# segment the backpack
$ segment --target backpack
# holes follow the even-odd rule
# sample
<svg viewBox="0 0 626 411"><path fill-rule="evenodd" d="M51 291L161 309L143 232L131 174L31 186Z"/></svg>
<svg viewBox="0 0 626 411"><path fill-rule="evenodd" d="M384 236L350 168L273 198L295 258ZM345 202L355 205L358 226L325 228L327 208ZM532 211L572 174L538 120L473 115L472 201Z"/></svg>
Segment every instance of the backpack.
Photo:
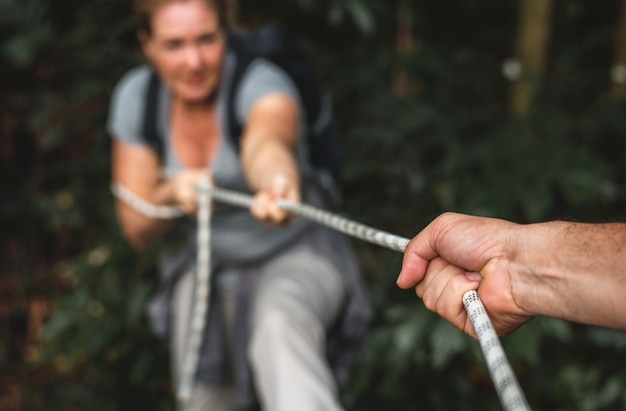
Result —
<svg viewBox="0 0 626 411"><path fill-rule="evenodd" d="M226 113L228 133L238 148L243 127L235 116L235 99L241 80L250 64L257 58L265 58L283 69L290 77L296 86L306 114L306 122L309 159L318 176L323 187L335 193L334 182L338 177L340 162L340 146L329 102L320 87L305 56L284 31L270 24L260 29L246 33L228 32L227 48L236 54L237 61L226 96ZM158 97L162 83L153 69L149 81L143 127L144 139L155 149L161 159L163 155L163 141L157 130Z"/></svg>

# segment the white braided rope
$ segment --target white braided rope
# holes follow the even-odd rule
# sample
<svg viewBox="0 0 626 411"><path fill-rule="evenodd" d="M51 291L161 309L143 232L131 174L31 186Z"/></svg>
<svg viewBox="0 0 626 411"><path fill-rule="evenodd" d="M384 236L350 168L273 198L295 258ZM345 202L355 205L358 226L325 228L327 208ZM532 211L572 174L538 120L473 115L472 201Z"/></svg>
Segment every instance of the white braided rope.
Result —
<svg viewBox="0 0 626 411"><path fill-rule="evenodd" d="M204 331L206 324L205 320L209 305L211 288L210 269L211 247L210 228L211 208L211 185L208 178L203 178L198 187L198 200L197 261L195 273L194 296L191 317L189 327L186 352L177 392L178 400L184 408L191 398L193 393L194 379L201 348Z"/></svg>
<svg viewBox="0 0 626 411"><path fill-rule="evenodd" d="M463 302L475 330L491 376L502 406L505 411L531 411L528 404L510 365L491 322L476 292L472 290L465 293L463 297ZM357 238L397 251L404 252L410 240L372 228L318 208L285 200L278 200L277 204L282 208L295 214L312 220ZM253 198L248 195L214 187L199 187L199 202L200 210L210 208L210 199L249 209ZM148 216L156 218L168 218L149 214L155 208L163 208L161 215L172 213L172 207L161 207L157 206L145 207L145 201L131 201L129 204ZM193 375L195 371L195 364L189 360L186 362L191 380L189 384L193 383ZM178 394L190 395L190 391L181 384ZM202 222L199 215L199 231L202 231ZM204 298L208 302L208 287ZM204 315L198 320L204 321ZM196 362L198 353L194 354ZM197 291L196 298L201 294ZM113 190L116 195L119 190ZM208 282L208 275L204 278Z"/></svg>
<svg viewBox="0 0 626 411"><path fill-rule="evenodd" d="M185 214L181 209L175 206L171 206L155 205L145 200L122 185L116 184L111 184L111 191L117 198L123 201L139 212L149 217L159 219L172 219L184 216Z"/></svg>
<svg viewBox="0 0 626 411"><path fill-rule="evenodd" d="M282 199L277 199L277 205L285 210L327 226L354 237L397 251L403 252L408 244L409 240L353 221L335 214L308 205L297 203ZM213 199L233 205L249 208L252 200L251 196L219 188L214 188L212 191Z"/></svg>
<svg viewBox="0 0 626 411"><path fill-rule="evenodd" d="M463 296L463 303L475 330L491 376L501 403L505 405L505 409L513 411L522 410L531 410L524 396L507 358L503 348L483 305L474 289L466 292Z"/></svg>

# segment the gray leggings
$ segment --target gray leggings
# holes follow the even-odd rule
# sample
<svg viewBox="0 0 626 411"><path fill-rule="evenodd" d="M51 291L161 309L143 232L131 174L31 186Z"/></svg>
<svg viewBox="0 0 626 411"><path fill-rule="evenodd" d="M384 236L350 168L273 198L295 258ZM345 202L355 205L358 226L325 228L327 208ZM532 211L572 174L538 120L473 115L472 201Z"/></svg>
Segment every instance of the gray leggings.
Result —
<svg viewBox="0 0 626 411"><path fill-rule="evenodd" d="M247 355L252 369L256 392L264 410L273 411L338 411L343 409L338 400L335 381L325 356L325 331L337 314L345 293L345 286L341 273L325 259L305 248L281 256L265 264L259 274L252 296L250 307L251 339ZM172 338L173 368L175 380L183 363L185 344L192 301L193 273L188 271L178 282L173 299L173 333ZM193 397L187 411L235 411L234 388L230 385L217 387L195 384ZM232 335L235 296L233 290L223 286L218 294L226 317L227 335Z"/></svg>

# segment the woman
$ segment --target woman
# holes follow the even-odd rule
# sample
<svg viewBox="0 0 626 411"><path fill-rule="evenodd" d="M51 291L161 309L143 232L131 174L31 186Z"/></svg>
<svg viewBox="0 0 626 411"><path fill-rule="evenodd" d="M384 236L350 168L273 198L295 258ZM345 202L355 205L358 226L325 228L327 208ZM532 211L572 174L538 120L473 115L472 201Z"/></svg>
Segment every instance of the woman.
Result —
<svg viewBox="0 0 626 411"><path fill-rule="evenodd" d="M309 165L304 160L304 117L296 89L286 74L266 60L255 61L246 73L237 91L235 111L245 125L238 148L225 133L224 91L235 56L227 51L226 12L221 0L136 0L135 7L141 24L137 35L150 65L135 68L125 75L114 90L108 127L113 139L113 181L154 205L178 205L192 217L197 210L195 184L209 174L217 186L255 194L250 211L218 204L214 208L212 222L212 276L217 294L212 298L190 409L229 410L259 402L265 410L340 410L335 377L345 372L349 351L341 349L341 342L357 342L363 334L370 312L360 285L353 254L343 236L289 215L274 204L277 198L323 205ZM170 221L152 219L120 201L116 205L124 236L138 249L158 238L164 238L162 265L164 289L149 307L157 331L170 333L174 375L177 380L183 360L192 300L196 226L193 217ZM158 127L166 137L161 158L141 134L146 91L152 69L166 86L159 96Z"/></svg>

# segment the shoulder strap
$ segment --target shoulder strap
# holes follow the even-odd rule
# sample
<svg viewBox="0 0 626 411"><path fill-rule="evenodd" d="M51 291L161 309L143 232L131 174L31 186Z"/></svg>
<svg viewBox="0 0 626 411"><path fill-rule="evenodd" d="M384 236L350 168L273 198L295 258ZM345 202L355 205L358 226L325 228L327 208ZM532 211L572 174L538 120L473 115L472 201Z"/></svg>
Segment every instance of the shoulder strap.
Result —
<svg viewBox="0 0 626 411"><path fill-rule="evenodd" d="M243 128L241 123L237 118L235 107L235 103L238 87L246 70L251 62L256 58L253 51L246 46L243 35L232 32L228 34L228 49L234 53L236 61L235 66L230 75L230 80L226 94L226 112L228 131L230 134L230 138L234 140L238 147L239 141Z"/></svg>
<svg viewBox="0 0 626 411"><path fill-rule="evenodd" d="M228 129L236 142L242 133L242 126L236 117L235 108L236 93L246 70L252 61L258 58L264 58L281 67L294 82L307 113L307 117L310 127L315 123L321 113L321 98L317 81L310 68L306 57L285 32L276 25L268 25L254 31L246 33L229 32L228 48L236 57L236 64L231 77L227 98L227 107Z"/></svg>
<svg viewBox="0 0 626 411"><path fill-rule="evenodd" d="M143 134L145 141L153 147L159 159L162 160L164 153L163 142L162 137L158 131L158 127L157 120L159 97L161 86L161 82L155 70L152 69L150 75L146 97L146 102L143 121Z"/></svg>
<svg viewBox="0 0 626 411"><path fill-rule="evenodd" d="M268 25L254 31L242 34L234 32L229 33L228 42L229 51L234 54L236 61L226 93L226 107L227 129L235 146L239 146L243 126L237 117L235 106L238 89L247 69L256 58L264 58L281 67L294 83L306 112L308 131L307 135L312 164L316 167L325 169L333 176L337 176L340 160L340 152L336 131L328 103L322 96L321 89L305 55L286 33L276 26Z"/></svg>

